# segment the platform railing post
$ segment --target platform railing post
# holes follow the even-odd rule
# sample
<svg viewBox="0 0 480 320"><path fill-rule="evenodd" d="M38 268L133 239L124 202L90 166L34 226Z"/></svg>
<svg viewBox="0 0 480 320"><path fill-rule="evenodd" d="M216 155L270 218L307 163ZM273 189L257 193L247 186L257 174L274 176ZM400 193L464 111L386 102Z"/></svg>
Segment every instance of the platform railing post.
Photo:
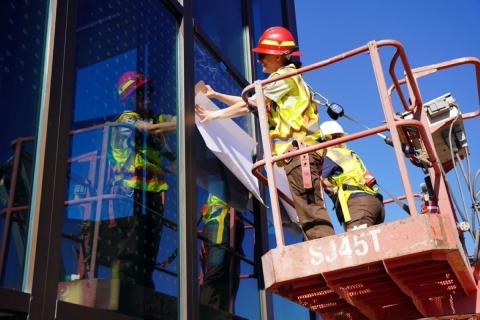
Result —
<svg viewBox="0 0 480 320"><path fill-rule="evenodd" d="M102 143L102 147L100 159L100 169L97 187L97 195L95 216L94 225L93 240L91 252L90 268L89 279L94 279L95 272L96 266L96 261L98 246L98 241L100 229L101 212L104 196L105 178L107 162L107 153L110 125L106 124L103 130Z"/></svg>
<svg viewBox="0 0 480 320"><path fill-rule="evenodd" d="M268 121L265 104L265 100L261 81L257 80L255 83L256 98L263 149L264 151L265 167L267 175L270 198L271 209L273 218L275 233L277 247L281 247L285 246L282 225L280 215L280 209L275 176L273 169L274 163L270 160L272 159L271 144L268 126Z"/></svg>
<svg viewBox="0 0 480 320"><path fill-rule="evenodd" d="M4 274L4 269L6 265L7 259L6 255L7 253L7 244L9 240L12 216L12 211L15 201L15 196L16 186L19 174L18 173L20 165L20 161L23 144L23 140L20 138L18 138L15 147L15 153L10 185L10 192L8 197L8 201L4 225L4 232L1 238L0 249L0 280L2 280L2 274Z"/></svg>
<svg viewBox="0 0 480 320"><path fill-rule="evenodd" d="M390 130L390 134L392 138L395 154L402 178L402 182L404 190L410 210L410 215L415 216L418 214L415 203L412 189L406 166L399 136L395 122L394 113L384 76L377 46L375 41L370 41L368 44L369 52L374 72L382 106L384 112L387 125Z"/></svg>

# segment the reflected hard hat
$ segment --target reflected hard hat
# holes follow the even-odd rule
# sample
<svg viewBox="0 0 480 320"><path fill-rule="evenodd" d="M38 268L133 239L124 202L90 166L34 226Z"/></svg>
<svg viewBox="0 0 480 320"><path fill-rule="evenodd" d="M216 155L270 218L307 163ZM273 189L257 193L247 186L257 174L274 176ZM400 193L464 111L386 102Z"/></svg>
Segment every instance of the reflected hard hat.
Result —
<svg viewBox="0 0 480 320"><path fill-rule="evenodd" d="M142 74L135 71L128 71L123 73L118 82L118 93L120 97L120 100L124 100L128 96L136 89L146 83L151 81L151 79L146 77Z"/></svg>
<svg viewBox="0 0 480 320"><path fill-rule="evenodd" d="M346 133L345 133L343 129L338 122L334 121L324 121L320 126L321 131L323 135L330 135L337 134L341 134L341 136L345 136L348 134Z"/></svg>
<svg viewBox="0 0 480 320"><path fill-rule="evenodd" d="M259 39L258 44L252 51L260 53L278 55L283 55L300 56L303 54L297 50L298 48L292 35L288 30L282 27L276 26L277 27L272 27L266 30Z"/></svg>

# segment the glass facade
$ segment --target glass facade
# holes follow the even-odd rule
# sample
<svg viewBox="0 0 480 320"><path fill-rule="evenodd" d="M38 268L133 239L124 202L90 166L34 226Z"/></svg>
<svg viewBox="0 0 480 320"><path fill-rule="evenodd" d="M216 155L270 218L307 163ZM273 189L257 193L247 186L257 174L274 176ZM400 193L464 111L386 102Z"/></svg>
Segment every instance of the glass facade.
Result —
<svg viewBox="0 0 480 320"><path fill-rule="evenodd" d="M262 298L260 259L263 249L259 247L259 206L245 186L207 146L199 131L190 137L178 128L196 126L186 118L193 115L193 105L184 92L195 90L184 77L184 65L191 63L194 83L201 81L220 92L239 96L256 68L248 63L249 51L265 28L283 24L283 0L272 3L233 1L182 1L134 0L104 1L80 0L71 2L6 0L0 12L1 37L4 45L0 49L0 89L1 95L0 144L0 312L20 317L76 319L80 316L96 319L180 319L183 311L195 308L199 319L266 319L275 316L270 310L274 304ZM180 245L185 237L185 219L196 216L196 251L182 258ZM195 176L183 176L185 159L180 140L194 145ZM44 154L36 146L42 133L58 142L58 154ZM237 117L232 122L255 140L255 124L250 117ZM66 165L43 173L42 168L51 157ZM199 273L185 276L183 263L191 264L195 261ZM195 212L180 212L185 198L195 203ZM191 17L203 32L185 28L185 17ZM57 223L42 223L44 208L51 205L51 219ZM181 184L196 185L195 194L182 195ZM58 104L65 112L58 112L58 123L48 118ZM42 199L43 190L56 190L51 199ZM32 295L43 296L43 303L29 303ZM186 51L185 39L192 39L192 53ZM59 255L42 255L49 246ZM44 239L55 239L57 234L59 241L44 245ZM181 293L186 286L188 298ZM197 300L192 305L189 296Z"/></svg>
<svg viewBox="0 0 480 320"><path fill-rule="evenodd" d="M246 76L247 72L245 49L246 49L246 39L244 29L245 13L244 15L243 1L237 0L215 1L217 0L205 0L201 1L194 1L194 19L226 57L230 60L240 73Z"/></svg>
<svg viewBox="0 0 480 320"><path fill-rule="evenodd" d="M203 254L200 273L202 277L202 285L200 291L200 303L204 305L213 306L249 319L258 312L258 301L249 301L247 309L244 303L257 290L256 285L253 281L248 281L254 274L255 260L253 250L248 250L254 246L253 219L252 214L247 208L249 197L248 191L239 180L215 155L206 145L198 130L196 135L197 187L198 211L209 218L199 219L199 229L201 233L199 241L199 249ZM195 72L195 82L203 81L219 92L237 96L241 94L242 89L200 41L196 40L194 44ZM251 124L245 116L232 119L241 129L247 132L252 132ZM218 205L214 209L212 197L217 198ZM235 221L230 228L229 221L234 214ZM223 212L227 207L231 208L231 212ZM223 103L220 107L226 107Z"/></svg>
<svg viewBox="0 0 480 320"><path fill-rule="evenodd" d="M168 317L176 318L176 308L172 308L171 303L178 296L176 263L161 264L177 250L177 217L176 151L177 78L177 25L174 15L159 1L146 1L135 5L129 0L103 4L88 0L79 1L76 34L75 61L75 86L72 111L69 163L63 231L62 252L62 261L60 290L69 292L60 296L66 301L83 304L84 296L78 294L77 288L85 284L104 285L121 293L119 300L109 299L107 305L96 305L96 307L109 307L122 313L140 317L151 315L168 306ZM152 291L148 297L158 302L156 308L146 299L137 298L145 287Z"/></svg>
<svg viewBox="0 0 480 320"><path fill-rule="evenodd" d="M0 269L0 286L20 290L22 286L25 264L30 216L28 208L31 200L32 186L32 170L35 159L35 138L38 129L37 125L41 103L43 83L46 40L46 29L48 17L48 1L7 1L2 1L0 13L0 37L2 44L0 50L0 110L2 115L0 119Z"/></svg>
<svg viewBox="0 0 480 320"><path fill-rule="evenodd" d="M283 15L283 1L280 0L270 1L268 6L265 6L265 3L261 0L252 0L252 6L254 21L253 27L254 33L254 45L258 44L255 41L260 38L264 30L274 26L284 26ZM261 65L256 63L255 68L255 80L260 79L265 79L266 75L262 71ZM256 62L258 58L258 54L255 54L253 58Z"/></svg>

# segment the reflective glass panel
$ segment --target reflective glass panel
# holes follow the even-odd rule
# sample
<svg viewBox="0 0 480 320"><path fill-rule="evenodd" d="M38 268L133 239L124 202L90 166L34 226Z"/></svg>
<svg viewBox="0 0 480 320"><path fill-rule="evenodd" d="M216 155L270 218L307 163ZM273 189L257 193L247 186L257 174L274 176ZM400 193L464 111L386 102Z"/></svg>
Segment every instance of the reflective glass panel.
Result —
<svg viewBox="0 0 480 320"><path fill-rule="evenodd" d="M238 0L226 0L222 1L212 0L194 0L194 16L195 20L225 56L230 60L240 73L246 76L246 70L245 47L245 37L243 23L243 10L242 1Z"/></svg>
<svg viewBox="0 0 480 320"><path fill-rule="evenodd" d="M222 161L222 155L212 152L206 144L201 134L197 131L196 139L197 183L197 209L199 239L198 244L200 264L199 272L200 296L200 312L204 319L231 319L231 314L235 314L240 319L257 319L259 314L259 305L257 297L257 283L254 277L255 264L254 259L254 243L253 215L248 191L239 179ZM222 65L199 41L195 41L195 82L203 81L217 92L240 96L242 89L225 70ZM241 116L233 119L232 127L237 125L239 129L249 133L251 124L246 116ZM217 100L211 99L221 109L227 106ZM234 129L230 126L226 135Z"/></svg>
<svg viewBox="0 0 480 320"><path fill-rule="evenodd" d="M46 23L48 16L48 1L24 1L4 0L0 6L0 114L0 260L0 286L21 290L25 261L26 247L30 216L28 208L31 199L32 185L32 171L35 158L35 138L41 101L43 69L45 50Z"/></svg>
<svg viewBox="0 0 480 320"><path fill-rule="evenodd" d="M268 1L268 5L266 5L266 2L261 0L254 0L252 1L254 20L254 39L252 39L253 46L256 46L263 32L267 29L274 26L283 26L282 0L274 0ZM264 79L268 77L268 74L263 73L261 65L257 63L255 67L256 75L253 79ZM258 54L254 54L255 62L258 58Z"/></svg>
<svg viewBox="0 0 480 320"><path fill-rule="evenodd" d="M131 0L107 1L79 0L76 37L75 86L71 124L69 166L63 228L61 281L59 285L59 298L70 302L149 319L176 319L178 288L176 252L177 244L177 161L176 131L177 119L177 20L160 1L153 0L135 1Z"/></svg>

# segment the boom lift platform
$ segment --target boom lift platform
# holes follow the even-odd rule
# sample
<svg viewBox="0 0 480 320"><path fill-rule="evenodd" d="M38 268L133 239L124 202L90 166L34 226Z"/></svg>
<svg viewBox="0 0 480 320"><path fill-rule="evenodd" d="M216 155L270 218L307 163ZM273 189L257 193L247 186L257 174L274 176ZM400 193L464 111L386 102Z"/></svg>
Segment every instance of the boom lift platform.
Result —
<svg viewBox="0 0 480 320"><path fill-rule="evenodd" d="M384 125L279 156L274 157L266 151L264 159L254 164L252 172L258 179L269 187L277 247L267 252L262 258L266 289L321 314L324 319L480 319L480 302L478 254L478 234L474 236L476 243L473 259L468 256L462 232L469 227L456 217L445 173L452 169L455 162L469 155L462 121L479 116L480 110L462 115L450 93L424 104L416 79L443 69L465 64L474 64L476 73L478 93L480 98L480 60L472 57L463 58L415 69L410 68L404 49L397 40L372 41L365 45L323 61L310 65L272 79L257 81L244 89L242 95L245 101L249 92L255 89L264 151L271 149L262 87L270 82L330 65L362 53L369 52L386 121ZM390 131L405 193L404 197L410 209L410 217L359 230L286 246L284 240L280 215L278 195L293 206L295 205L276 188L273 166L279 160L383 132ZM406 158L421 169L427 177L423 194L414 194L407 171ZM387 89L378 50L385 46L395 47L396 51L391 60L389 70L394 85ZM394 111L391 94L396 89L404 110L397 115ZM398 81L394 69L400 57L406 77ZM417 150L415 155L407 155L402 152L402 143ZM420 212L414 202L416 195L424 199ZM411 100L408 104L401 87L405 83ZM265 166L267 178L257 171L261 166Z"/></svg>

